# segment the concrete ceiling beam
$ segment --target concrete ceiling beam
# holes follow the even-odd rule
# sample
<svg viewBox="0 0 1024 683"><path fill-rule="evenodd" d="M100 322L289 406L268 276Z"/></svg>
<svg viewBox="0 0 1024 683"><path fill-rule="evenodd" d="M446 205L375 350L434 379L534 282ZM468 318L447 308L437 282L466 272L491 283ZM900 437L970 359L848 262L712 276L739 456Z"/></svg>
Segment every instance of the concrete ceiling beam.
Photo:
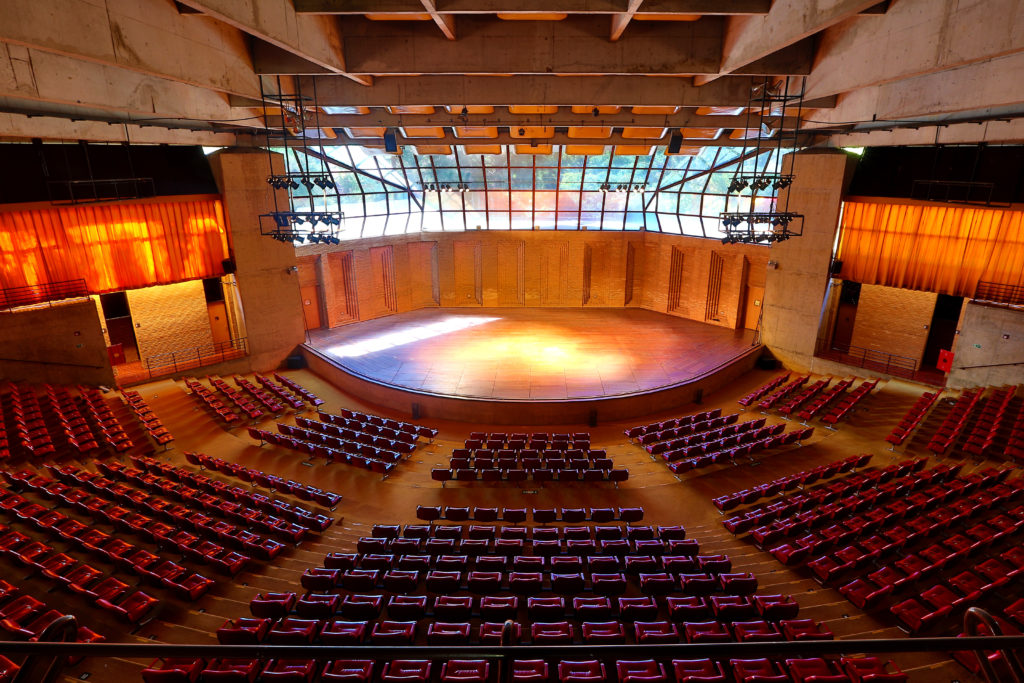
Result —
<svg viewBox="0 0 1024 683"><path fill-rule="evenodd" d="M959 123L939 126L925 125L917 128L883 129L832 136L827 143L830 147L861 147L918 145L923 146L985 143L990 144L1019 144L1024 138L1024 119L995 120L978 123Z"/></svg>
<svg viewBox="0 0 1024 683"><path fill-rule="evenodd" d="M422 7L428 12L431 18L442 32L448 40L456 40L455 17L449 14L440 14L437 10L435 0L421 0Z"/></svg>
<svg viewBox="0 0 1024 683"><path fill-rule="evenodd" d="M14 44L0 43L0 96L8 107L15 106L23 110L58 111L53 107L64 107L63 111L74 114L91 109L108 113L115 112L122 118L155 118L205 122L213 120L231 121L240 126L262 126L262 110L231 108L226 94L144 74L140 72L76 58Z"/></svg>
<svg viewBox="0 0 1024 683"><path fill-rule="evenodd" d="M113 125L103 122L83 120L71 121L66 119L5 113L0 113L0 141L21 141L36 138L47 140L84 140L92 142L129 142L133 144L162 144L222 146L250 145L248 140L238 140L233 133L167 128L156 125Z"/></svg>
<svg viewBox="0 0 1024 683"><path fill-rule="evenodd" d="M415 138L407 137L398 132L396 138L400 146L415 145L429 146L442 145L582 145L590 146L597 145L649 146L658 145L667 145L669 141L668 134L660 139L643 139L625 138L616 132L608 138L596 139L569 138L567 134L556 132L549 138L516 137L506 132L500 132L496 138L458 138L447 130L444 138ZM326 146L349 145L373 146L384 147L384 138L351 138L341 134L337 138L311 141L307 144L312 147L322 144ZM744 147L744 140L733 140L724 135L716 140L703 140L697 139L683 140L682 147ZM812 139L808 136L801 139L802 144L809 144ZM784 148L792 146L792 138L784 142ZM294 146L295 138L289 138L289 144ZM747 146L752 146L752 141L747 140ZM274 144L275 137L270 140Z"/></svg>
<svg viewBox="0 0 1024 683"><path fill-rule="evenodd" d="M761 16L736 16L728 18L721 53L721 63L716 75L702 77L695 81L698 85L706 83L721 75L733 73L754 62L805 39L823 30L876 5L878 0L776 0L768 14Z"/></svg>
<svg viewBox="0 0 1024 683"><path fill-rule="evenodd" d="M493 0L436 0L437 11L442 14L466 15L470 14L523 13L618 14L626 11L631 0L519 0L513 4L506 1L497 2ZM770 10L771 0L647 0L634 14L695 15L765 14ZM345 15L361 15L371 13L420 15L424 12L421 0L293 0L297 13Z"/></svg>
<svg viewBox="0 0 1024 683"><path fill-rule="evenodd" d="M180 15L171 2L130 2L123 0L3 0L0 22L0 40L11 43L130 70L204 88L256 98L260 92L257 76L253 73L247 38L234 28L200 18Z"/></svg>
<svg viewBox="0 0 1024 683"><path fill-rule="evenodd" d="M947 70L984 60L1024 51L1024 7L1019 0L988 0L984 2L937 2L933 0L899 0L883 15L853 17L825 31L820 36L818 53L813 71L807 80L807 94L812 97L836 94L906 78ZM1018 72L1015 88L1020 89Z"/></svg>
<svg viewBox="0 0 1024 683"><path fill-rule="evenodd" d="M567 107L556 114L534 115L515 115L499 109L492 114L450 114L442 109L430 115L391 114L381 108L364 115L335 115L320 113L318 117L308 116L307 125L313 126L318 123L322 127L438 127L461 126L480 127L507 126L592 127L662 127L667 128L690 127L736 129L746 128L747 115L697 115L692 108L673 115L638 115L627 112L616 114L573 114ZM279 116L267 116L267 126L280 128L281 121ZM798 120L794 115L783 119L783 127L793 128ZM758 118L752 115L750 119L750 126L757 126Z"/></svg>
<svg viewBox="0 0 1024 683"><path fill-rule="evenodd" d="M229 25L243 32L293 54L326 70L352 79L364 85L370 85L372 80L364 76L356 76L349 74L345 66L342 38L334 21L329 17L297 15L290 0L178 0L183 4Z"/></svg>

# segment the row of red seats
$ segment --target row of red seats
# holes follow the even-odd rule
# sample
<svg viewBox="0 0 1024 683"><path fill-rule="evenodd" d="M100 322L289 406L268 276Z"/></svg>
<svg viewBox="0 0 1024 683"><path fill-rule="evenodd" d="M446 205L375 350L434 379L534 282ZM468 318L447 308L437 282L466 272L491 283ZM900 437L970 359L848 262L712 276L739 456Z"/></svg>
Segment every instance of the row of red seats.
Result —
<svg viewBox="0 0 1024 683"><path fill-rule="evenodd" d="M430 471L432 480L441 482L443 486L449 481L474 481L495 482L506 481L519 484L531 479L536 483L565 482L589 482L610 481L617 484L628 479L628 469L550 469L542 467L531 469L521 469L515 468L503 469L491 468L487 469L465 468L456 469L434 468Z"/></svg>
<svg viewBox="0 0 1024 683"><path fill-rule="evenodd" d="M23 594L20 588L0 578L0 629L6 632L7 640L23 640L36 641L44 630L65 614L54 609L30 595ZM105 637L84 626L78 626L75 641L85 643L106 641ZM4 657L0 657L0 681L11 681L19 668Z"/></svg>
<svg viewBox="0 0 1024 683"><path fill-rule="evenodd" d="M567 433L535 432L531 433L521 432L516 433L500 432L471 432L469 438L474 440L487 441L499 441L503 444L522 441L591 441L591 436L589 432ZM496 448L504 447L501 445L487 447Z"/></svg>
<svg viewBox="0 0 1024 683"><path fill-rule="evenodd" d="M333 523L333 518L302 506L275 499L192 472L183 468L159 462L152 458L142 457L139 462L147 469L138 471L166 477L196 489L200 489L220 499L221 503L207 499L200 502L205 505L215 504L218 509L233 517L246 520L261 519L252 515L252 509L277 516L308 530L322 532ZM145 486L156 484L162 488L163 484L147 476L139 477L137 472L118 463L96 463L100 470L115 478L124 477ZM286 528L270 519L268 524L256 523L269 529L282 529L282 533L291 541L296 541L297 529ZM239 502L239 507L230 504ZM333 502L332 498L325 502Z"/></svg>
<svg viewBox="0 0 1024 683"><path fill-rule="evenodd" d="M643 444L649 454L657 454L662 452L710 442L718 441L726 437L735 436L765 428L765 417L738 423L738 415L734 414L704 423L697 423L697 425L710 425L716 422L724 421L724 425L701 430L688 431L688 427L683 427L667 430L671 434L670 438L661 441ZM665 435L665 431L659 433Z"/></svg>
<svg viewBox="0 0 1024 683"><path fill-rule="evenodd" d="M51 407L60 422L67 443L77 454L85 454L99 449L100 447L86 419L82 414L78 406L66 388L46 385L45 390Z"/></svg>
<svg viewBox="0 0 1024 683"><path fill-rule="evenodd" d="M323 644L361 645L372 628L371 624L383 616L392 621L417 621L430 616L444 623L476 620L489 626L480 629L480 642L487 643L493 627L507 620L521 619L521 601L518 595L472 595L340 594L336 591L304 593L259 593L250 603L250 612L255 616L226 620L216 634L222 644L260 644L265 642L276 622L283 619L318 621L315 631ZM618 597L613 604L612 596L573 596L568 604L562 596L527 597L525 615L529 621L550 622L570 618L575 623L613 620L643 623L635 632L637 643L679 642L679 631L674 624L699 623L720 619L730 626L738 621L792 622L799 616L799 605L791 596L778 594L668 596Z"/></svg>
<svg viewBox="0 0 1024 683"><path fill-rule="evenodd" d="M28 454L37 457L53 454L56 450L49 432L37 397L34 391L27 387L7 382L9 405L4 408L5 412L9 412L13 417L15 430L20 445Z"/></svg>
<svg viewBox="0 0 1024 683"><path fill-rule="evenodd" d="M533 470L541 469L556 470L568 469L575 470L609 470L613 468L612 460L608 458L588 459L584 457L568 457L564 455L556 458L552 452L551 457L543 458L538 457L521 459L507 458L476 457L472 458L452 457L449 463L449 468L455 470L469 468L481 470L492 469L512 470L516 469Z"/></svg>
<svg viewBox="0 0 1024 683"><path fill-rule="evenodd" d="M764 396L789 380L790 376L789 373L779 376L775 378L738 400L739 404L746 407L759 400Z"/></svg>
<svg viewBox="0 0 1024 683"><path fill-rule="evenodd" d="M504 529L498 538L470 538L464 539L442 538L417 539L413 538L389 539L361 537L358 542L359 553L389 555L422 555L426 556L453 555L475 557L493 554L500 556L513 557L524 554L528 541L534 556L554 556L560 554L586 557L600 555L619 557L638 555L645 557L695 555L698 547L695 541L686 539L663 539L579 538L561 539L555 534L542 538L536 529L532 540L511 536Z"/></svg>
<svg viewBox="0 0 1024 683"><path fill-rule="evenodd" d="M822 391L826 389L832 381L831 376L820 379L798 393L790 396L778 406L778 412L783 415L789 416L802 405L816 396Z"/></svg>
<svg viewBox="0 0 1024 683"><path fill-rule="evenodd" d="M786 433L763 437L734 447L722 446L716 443L706 444L703 453L698 452L688 457L668 463L669 469L677 474L715 464L726 462L734 462L738 458L746 456L753 463L752 454L784 445L795 443L802 446L801 441L813 435L814 427L809 427ZM721 450L713 450L716 446ZM780 424L775 427L785 427Z"/></svg>
<svg viewBox="0 0 1024 683"><path fill-rule="evenodd" d="M60 493L56 498L71 505L94 518L104 520L117 528L121 532L134 534L149 538L159 537L158 545L174 545L179 552L199 562L209 564L219 571L231 575L237 574L251 560L248 556L231 550L220 544L229 536L237 543L244 543L242 535L250 533L240 527L220 525L210 518L183 505L169 503L144 494L142 503L129 496L130 488L125 486L119 501L160 516L167 520L171 525L156 522L154 518L112 503L111 498L118 494L106 491L108 485L113 483L98 476L84 480L84 486L71 485L69 490ZM157 564L162 558L147 551L140 550L132 554L132 560L137 566L144 567ZM49 478L37 477L24 484L37 487ZM209 538L216 538L219 542L205 541L190 532L184 531L183 527ZM69 484L78 480L65 473L66 481L53 483ZM103 495L90 495L85 486Z"/></svg>
<svg viewBox="0 0 1024 683"><path fill-rule="evenodd" d="M245 378L241 376L235 376L234 381L237 386L254 399L270 414L279 415L285 411L286 406L274 396L270 393L261 389Z"/></svg>
<svg viewBox="0 0 1024 683"><path fill-rule="evenodd" d="M672 440L676 438L689 436L717 430L737 422L739 414L731 414L726 416L719 416L701 421L694 421L688 424L682 424L657 431L653 431L640 435L637 439L637 443L645 447L658 443Z"/></svg>
<svg viewBox="0 0 1024 683"><path fill-rule="evenodd" d="M586 449L578 448L545 450L527 449L518 450L506 449L493 450L489 449L473 449L457 448L452 451L451 459L464 459L495 460L513 462L518 462L530 459L538 460L557 459L585 459L590 460L607 459L607 451L603 449Z"/></svg>
<svg viewBox="0 0 1024 683"><path fill-rule="evenodd" d="M834 425L843 419L867 396L874 390L878 383L878 380L868 381L865 380L857 387L833 406L822 419L825 424Z"/></svg>
<svg viewBox="0 0 1024 683"><path fill-rule="evenodd" d="M906 413L900 422L885 439L894 446L901 445L925 418L941 392L925 392Z"/></svg>
<svg viewBox="0 0 1024 683"><path fill-rule="evenodd" d="M1007 444L1004 453L1018 463L1024 461L1024 406L1011 428L1007 441Z"/></svg>
<svg viewBox="0 0 1024 683"><path fill-rule="evenodd" d="M838 474L844 474L865 466L873 458L871 454L851 456L842 460L827 464L820 465L812 469L781 477L766 483L714 498L712 502L719 511L724 513L740 506L752 504L763 498L771 498L784 491L789 491L815 483L820 479L827 479Z"/></svg>
<svg viewBox="0 0 1024 683"><path fill-rule="evenodd" d="M327 460L357 466L385 475L395 468L397 462L378 458L378 453L383 457L395 457L395 453L388 451L379 451L374 446L360 445L356 452L348 452L323 445L324 436L314 432L306 432L306 436L318 438L316 443L304 439L276 434L272 432L250 427L248 431L249 436L260 441L260 445L267 443L286 448L314 457L322 457ZM279 428L288 426L278 424ZM289 428L295 431L299 428Z"/></svg>
<svg viewBox="0 0 1024 683"><path fill-rule="evenodd" d="M315 503L330 510L334 510L342 499L342 495L290 480L286 480L281 477L235 463L229 463L222 459L196 452L185 452L186 461L203 469L210 469L252 484L254 486L261 486L275 492L293 495L303 500ZM157 465L163 465L156 461L152 461Z"/></svg>
<svg viewBox="0 0 1024 683"><path fill-rule="evenodd" d="M926 460L909 460L883 469L869 468L845 475L828 484L822 484L794 494L789 494L770 504L763 504L723 520L723 526L734 534L745 533L760 525L784 519L789 515L796 515L832 504L842 496L861 495L859 500L851 499L851 503L863 507L873 507L880 496L891 495L895 486L892 481L923 467ZM939 466L930 471L933 481L954 477L960 467ZM877 491L873 490L876 486L881 488Z"/></svg>
<svg viewBox="0 0 1024 683"><path fill-rule="evenodd" d="M51 580L58 581L74 592L89 595L96 600L100 596L91 594L93 585L107 588L120 582L101 571L71 558L64 554L58 553L38 562L41 572ZM88 527L62 513L28 501L15 494L4 499L2 509L34 525L37 529L60 539L77 541L79 537ZM175 592L187 600L194 600L204 593L213 585L213 581L176 565L170 563L158 574L140 566L142 576ZM83 548L113 562L121 564L127 568L134 567L134 561L140 557L134 552L138 550L134 545L111 541L109 547L101 543L110 538L104 534L90 539L90 545ZM17 504L18 497L24 502ZM133 559L129 564L128 557Z"/></svg>
<svg viewBox="0 0 1024 683"><path fill-rule="evenodd" d="M328 438L333 438L337 444L346 442L357 444L369 445L403 454L413 451L416 447L417 435L369 425L366 430L362 431L309 419L302 416L296 416L296 429L303 429L304 433L313 432L318 433ZM343 447L336 444L337 448Z"/></svg>
<svg viewBox="0 0 1024 683"><path fill-rule="evenodd" d="M542 527L501 526L492 524L408 525L403 528L399 525L374 524L370 536L364 538L395 540L399 538L425 540L430 538L457 539L465 538L493 540L498 539L544 540L573 539L618 540L624 538L633 541L659 539L663 541L686 540L686 531L681 525L661 526L619 526L606 523L615 520L615 510L611 508L594 509L591 521L595 524L585 524L586 509L564 509L563 521L574 526L548 527L545 523L555 521L556 509L534 510L536 521L547 520ZM575 513L579 513L578 520Z"/></svg>
<svg viewBox="0 0 1024 683"><path fill-rule="evenodd" d="M327 413L319 413L320 419L337 424L339 420L354 420L365 425L371 425L406 432L411 432L431 440L436 437L438 430L433 428L357 411L349 409L341 409L338 415Z"/></svg>
<svg viewBox="0 0 1024 683"><path fill-rule="evenodd" d="M275 501L244 490L240 500L232 495L226 485L215 487L215 482L200 474L179 483L129 467L101 467L102 476L75 477L80 483L88 479L90 484L100 484L95 488L99 492L106 492L120 502L166 517L168 508L142 492L147 491L167 499L178 501L209 514L228 519L243 526L217 521L202 525L203 529L215 531L214 538L237 542L240 531L251 527L264 533L278 536L288 542L297 543L304 539L308 531L321 531L333 521L322 514L315 516L300 514L284 501ZM248 531L250 546L261 548L260 556L269 559L278 555L284 544ZM118 481L130 482L136 489L118 483L108 484L106 477Z"/></svg>
<svg viewBox="0 0 1024 683"><path fill-rule="evenodd" d="M282 401L295 410L300 410L304 408L305 402L275 382L256 372L254 376L258 384L268 391L275 395L279 401Z"/></svg>
<svg viewBox="0 0 1024 683"><path fill-rule="evenodd" d="M166 445L175 439L138 392L122 388L121 392L126 402L151 438L160 445Z"/></svg>
<svg viewBox="0 0 1024 683"><path fill-rule="evenodd" d="M763 427L764 418L746 422L741 425L734 425L709 432L706 439L704 434L663 442L669 447L657 452L668 462L710 453L714 453L763 440L768 437L780 435L785 431L785 422Z"/></svg>
<svg viewBox="0 0 1024 683"><path fill-rule="evenodd" d="M231 408L218 399L212 391L196 379L186 377L183 381L193 396L197 397L215 414L229 426L240 421L239 415Z"/></svg>
<svg viewBox="0 0 1024 683"><path fill-rule="evenodd" d="M256 420L262 417L266 414L264 410L254 402L250 400L242 393L232 387L220 377L214 376L208 376L207 379L216 391L225 396L230 402L244 413L251 419Z"/></svg>
<svg viewBox="0 0 1024 683"><path fill-rule="evenodd" d="M389 462L397 462L405 455L413 450L414 445L407 443L364 434L357 434L355 439L350 440L337 436L329 434L324 431L277 423L277 428L280 433L314 445L323 445L335 452L339 451L373 458Z"/></svg>
<svg viewBox="0 0 1024 683"><path fill-rule="evenodd" d="M967 421L983 394L983 390L965 390L957 400L953 407L927 445L927 449L940 456L947 451L960 435L966 425Z"/></svg>
<svg viewBox="0 0 1024 683"><path fill-rule="evenodd" d="M695 423L702 423L721 416L722 411L720 407L712 410L694 414L677 417L666 420L633 427L624 430L625 435L631 440L638 439L647 434L666 430Z"/></svg>
<svg viewBox="0 0 1024 683"><path fill-rule="evenodd" d="M983 457L992 449L1000 431L1007 423L1013 424L1020 419L1021 410L1010 411L1010 403L1015 394L1015 390L1002 389L994 391L990 397L983 399L981 409L963 445L963 450L979 457Z"/></svg>
<svg viewBox="0 0 1024 683"><path fill-rule="evenodd" d="M334 422L313 420L302 416L296 416L296 425L306 429L342 438L343 440L369 444L373 444L377 439L396 444L400 452L411 452L415 447L419 435L413 431L406 431L364 423L353 424L354 420L347 420L345 425L335 424ZM318 413L326 418L327 413ZM411 425L407 428L412 429Z"/></svg>
<svg viewBox="0 0 1024 683"><path fill-rule="evenodd" d="M78 385L79 394L85 399L87 412L91 414L103 442L115 452L120 453L130 450L134 446L127 433L126 427L115 414L99 390L95 388Z"/></svg>
<svg viewBox="0 0 1024 683"><path fill-rule="evenodd" d="M82 594L92 599L95 606L133 623L148 614L160 601L140 591L130 592L127 584L113 577L106 577L102 584L84 590ZM44 556L49 556L53 548L0 524L0 554L5 554L25 566L43 573L49 572L55 576L54 581L66 585L61 579L61 572L78 564L66 555L53 556L47 559L58 561L43 566ZM22 596L14 601L19 604L17 614L12 614L4 608L0 608L0 629L7 619L25 628L26 619L44 610L46 605L28 596ZM49 621L61 616L58 612ZM17 634L21 631L10 629Z"/></svg>
<svg viewBox="0 0 1024 683"><path fill-rule="evenodd" d="M296 394L302 397L306 402L315 407L323 405L324 401L311 392L306 389L296 382L287 377L275 372L274 375L275 380L285 386Z"/></svg>
<svg viewBox="0 0 1024 683"><path fill-rule="evenodd" d="M847 379L838 382L831 387L824 390L807 402L799 412L798 417L805 422L813 418L831 403L842 396L853 383L853 379Z"/></svg>
<svg viewBox="0 0 1024 683"><path fill-rule="evenodd" d="M483 439L469 438L465 440L463 449L470 452L483 450L494 451L506 451L513 454L528 450L542 453L552 451L562 451L570 449L589 450L591 443L589 437L584 439L562 438L553 439L549 438L527 439L495 439L489 438ZM560 437L569 435L555 435Z"/></svg>
<svg viewBox="0 0 1024 683"><path fill-rule="evenodd" d="M797 378L785 384L760 400L757 405L763 410L769 410L778 402L786 397L794 391L801 387L809 381L810 377L809 375Z"/></svg>
<svg viewBox="0 0 1024 683"><path fill-rule="evenodd" d="M373 659L337 659L328 661L321 667L313 660L289 659L253 660L222 658L209 660L186 658L167 658L154 661L143 673L144 683L194 683L201 678L205 681L228 681L287 680L293 683L341 683L367 683L378 680L382 683L428 683L436 678L441 683L487 683L493 680L490 661L484 659L453 659L444 661L436 675L436 663L429 660L390 659L380 663ZM843 658L837 661L819 658L793 658L778 660L764 658L727 660L728 676L722 662L710 659L673 659L664 663L651 659L609 660L607 667L613 667L619 683L670 683L673 679L680 682L725 683L730 680L746 683L811 683L835 683L839 681L887 683L904 683L909 677L889 663L875 657ZM570 660L516 659L510 665L510 678L513 683L547 683L554 669L559 683L609 683L606 663L596 659Z"/></svg>
<svg viewBox="0 0 1024 683"><path fill-rule="evenodd" d="M532 508L529 512L534 522L542 525L558 522L577 524L588 521L596 523L605 523L615 521L630 523L642 521L644 514L643 508L636 507L614 508ZM416 517L421 520L431 522L443 519L449 521L459 522L471 520L489 522L501 520L518 525L527 520L527 508L468 507L450 506L427 506L419 505L416 509ZM684 533L682 527L670 527Z"/></svg>

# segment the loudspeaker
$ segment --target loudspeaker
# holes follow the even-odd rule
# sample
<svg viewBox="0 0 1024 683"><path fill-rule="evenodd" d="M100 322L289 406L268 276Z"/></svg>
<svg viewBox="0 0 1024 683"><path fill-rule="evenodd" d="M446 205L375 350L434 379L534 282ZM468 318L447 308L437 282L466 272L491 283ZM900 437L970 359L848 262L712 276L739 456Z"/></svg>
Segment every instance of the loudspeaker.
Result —
<svg viewBox="0 0 1024 683"><path fill-rule="evenodd" d="M285 363L287 369L303 369L307 367L306 359L302 354L287 356Z"/></svg>
<svg viewBox="0 0 1024 683"><path fill-rule="evenodd" d="M677 133L673 133L670 138L667 149L667 154L678 154L681 148L683 139L681 134Z"/></svg>
<svg viewBox="0 0 1024 683"><path fill-rule="evenodd" d="M698 405L702 404L703 394L703 389L699 387L696 391L694 399L694 403Z"/></svg>
<svg viewBox="0 0 1024 683"><path fill-rule="evenodd" d="M761 356L757 361L757 368L764 370L775 370L779 368L780 364L778 360L769 356Z"/></svg>
<svg viewBox="0 0 1024 683"><path fill-rule="evenodd" d="M843 266L843 261L841 260L834 259L831 264L830 271L831 275L837 276L841 273Z"/></svg>
<svg viewBox="0 0 1024 683"><path fill-rule="evenodd" d="M421 408L419 403L412 403L412 418L418 420L421 416Z"/></svg>
<svg viewBox="0 0 1024 683"><path fill-rule="evenodd" d="M225 274L234 274L236 271L236 264L232 258L227 258L222 260L222 268Z"/></svg>
<svg viewBox="0 0 1024 683"><path fill-rule="evenodd" d="M598 414L596 410L590 410L588 418L588 426L593 427L597 427L598 423Z"/></svg>
<svg viewBox="0 0 1024 683"><path fill-rule="evenodd" d="M397 153L398 151L397 138L396 129L390 128L385 131L384 137L385 149L387 153Z"/></svg>

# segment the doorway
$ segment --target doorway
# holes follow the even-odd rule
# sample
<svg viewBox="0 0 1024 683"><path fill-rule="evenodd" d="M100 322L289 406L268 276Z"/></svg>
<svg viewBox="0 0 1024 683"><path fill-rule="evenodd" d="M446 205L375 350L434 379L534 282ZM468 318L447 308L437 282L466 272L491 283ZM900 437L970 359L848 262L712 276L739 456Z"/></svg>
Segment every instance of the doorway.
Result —
<svg viewBox="0 0 1024 683"><path fill-rule="evenodd" d="M832 348L847 350L850 345L852 338L861 288L861 283L843 280L841 287L832 344Z"/></svg>
<svg viewBox="0 0 1024 683"><path fill-rule="evenodd" d="M936 367L940 350L950 350L954 342L963 304L963 297L938 294L921 364L922 368L932 369Z"/></svg>

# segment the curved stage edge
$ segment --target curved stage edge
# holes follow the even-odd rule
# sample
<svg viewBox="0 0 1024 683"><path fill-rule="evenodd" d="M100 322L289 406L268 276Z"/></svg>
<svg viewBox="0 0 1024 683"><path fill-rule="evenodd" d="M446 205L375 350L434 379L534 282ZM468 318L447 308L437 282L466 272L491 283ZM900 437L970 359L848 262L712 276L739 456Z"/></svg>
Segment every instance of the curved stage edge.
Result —
<svg viewBox="0 0 1024 683"><path fill-rule="evenodd" d="M511 399L491 399L464 397L416 391L376 381L342 368L314 348L303 343L300 348L309 368L343 391L371 403L407 413L417 420L438 419L469 422L515 425L593 424L642 416L693 403L753 369L764 346L754 346L724 363L687 381L647 391L604 397L561 400Z"/></svg>

